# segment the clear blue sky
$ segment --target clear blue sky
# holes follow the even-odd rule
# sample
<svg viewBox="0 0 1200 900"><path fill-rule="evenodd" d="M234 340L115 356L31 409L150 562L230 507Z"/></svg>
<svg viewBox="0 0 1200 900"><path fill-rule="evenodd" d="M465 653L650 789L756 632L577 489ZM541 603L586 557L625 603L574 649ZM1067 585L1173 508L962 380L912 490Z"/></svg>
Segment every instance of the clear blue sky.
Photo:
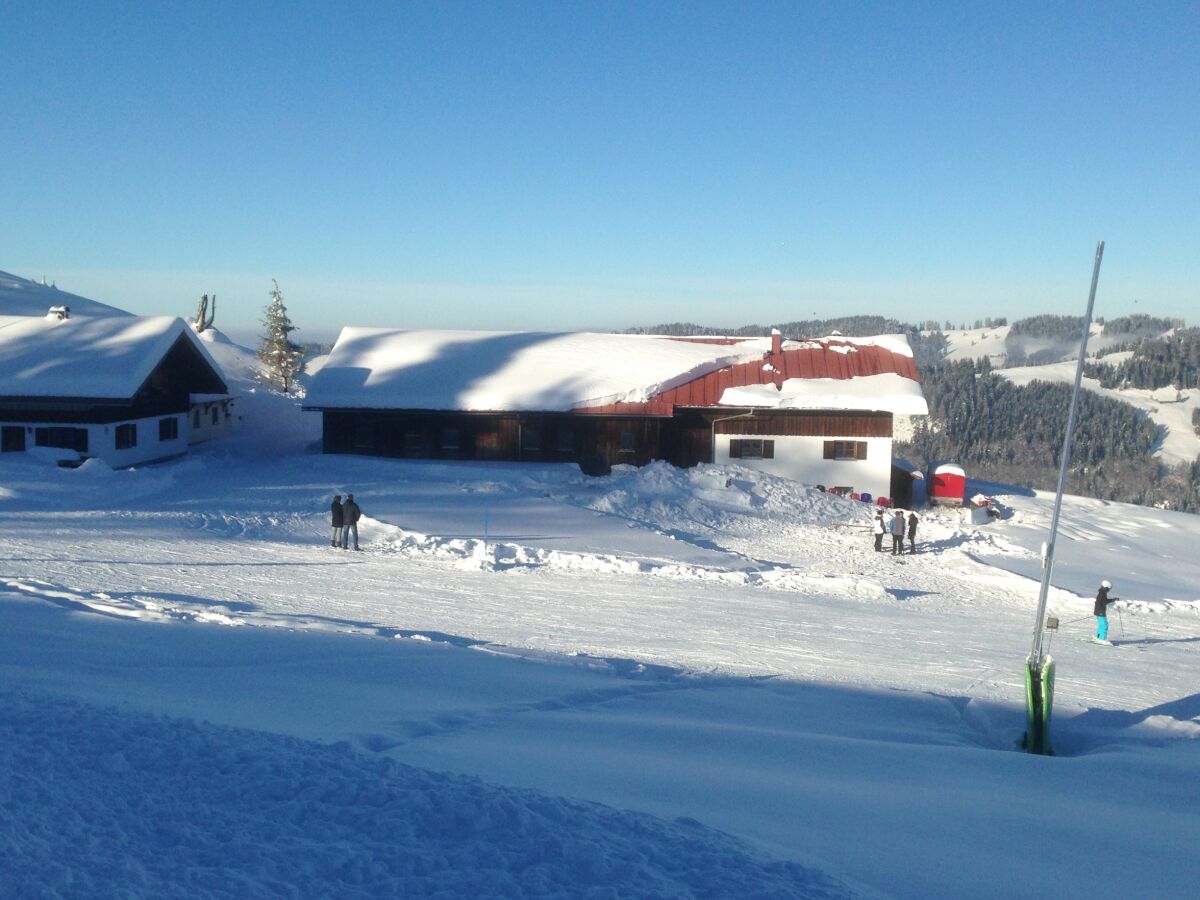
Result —
<svg viewBox="0 0 1200 900"><path fill-rule="evenodd" d="M501 329L613 328L682 320L729 326L856 313L957 320L1083 310L1096 240L1108 241L1096 313L1151 312L1196 320L1200 289L1200 3L455 3L38 3L5 2L0 25L0 268L141 313L192 314L202 291L219 295L218 328L253 333L276 277L301 338L329 338L342 324Z"/></svg>

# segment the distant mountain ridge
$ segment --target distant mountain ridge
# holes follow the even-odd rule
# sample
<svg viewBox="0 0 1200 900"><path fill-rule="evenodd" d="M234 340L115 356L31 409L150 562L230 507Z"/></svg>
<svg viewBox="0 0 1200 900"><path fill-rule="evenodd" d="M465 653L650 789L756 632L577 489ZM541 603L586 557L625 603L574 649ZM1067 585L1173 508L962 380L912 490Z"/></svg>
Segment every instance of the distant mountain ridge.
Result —
<svg viewBox="0 0 1200 900"><path fill-rule="evenodd" d="M92 316L128 316L133 314L110 305L61 290L52 285L46 285L5 272L0 271L0 315L30 316L45 315L52 306L68 306L73 314Z"/></svg>

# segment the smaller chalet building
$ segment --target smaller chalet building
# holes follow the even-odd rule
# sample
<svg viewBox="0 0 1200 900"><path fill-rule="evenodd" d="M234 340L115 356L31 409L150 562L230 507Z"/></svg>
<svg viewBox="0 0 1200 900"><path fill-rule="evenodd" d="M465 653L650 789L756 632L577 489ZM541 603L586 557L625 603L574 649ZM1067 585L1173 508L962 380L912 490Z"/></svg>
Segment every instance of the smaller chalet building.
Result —
<svg viewBox="0 0 1200 900"><path fill-rule="evenodd" d="M784 341L779 334L757 339L695 338L589 333L502 333L392 330L346 327L309 389L304 408L322 412L324 452L430 459L480 459L578 463L587 473L606 473L615 464L641 465L660 459L685 468L704 462L734 462L808 483L879 497L892 497L892 416L928 414L910 347L903 336Z"/></svg>
<svg viewBox="0 0 1200 900"><path fill-rule="evenodd" d="M73 316L61 306L46 316L0 316L0 457L47 448L67 464L98 457L116 468L171 458L186 453L189 444L224 433L228 428L232 401L221 370L188 325L179 317Z"/></svg>

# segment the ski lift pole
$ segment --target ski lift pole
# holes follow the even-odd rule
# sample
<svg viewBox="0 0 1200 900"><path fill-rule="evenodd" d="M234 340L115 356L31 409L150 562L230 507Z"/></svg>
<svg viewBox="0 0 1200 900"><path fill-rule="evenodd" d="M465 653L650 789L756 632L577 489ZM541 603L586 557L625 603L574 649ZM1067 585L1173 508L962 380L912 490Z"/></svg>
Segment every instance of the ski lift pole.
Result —
<svg viewBox="0 0 1200 900"><path fill-rule="evenodd" d="M1024 741L1025 748L1034 753L1048 755L1052 752L1049 743L1049 723L1051 714L1054 682L1054 660L1044 653L1045 617L1048 594L1053 568L1055 545L1069 463L1076 414L1086 357L1086 351L1104 245L1102 240L1097 245L1092 277L1065 433L1060 463L1060 469L1048 539L1043 548L1042 575L1031 651L1025 666L1027 705L1027 728Z"/></svg>

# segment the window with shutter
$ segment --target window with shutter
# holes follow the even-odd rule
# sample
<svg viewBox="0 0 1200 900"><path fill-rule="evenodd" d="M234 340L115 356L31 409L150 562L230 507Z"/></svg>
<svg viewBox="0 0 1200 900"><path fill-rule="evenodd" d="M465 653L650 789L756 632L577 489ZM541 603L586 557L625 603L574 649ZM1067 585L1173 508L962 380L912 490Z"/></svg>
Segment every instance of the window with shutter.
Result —
<svg viewBox="0 0 1200 900"><path fill-rule="evenodd" d="M855 441L835 440L824 442L824 458L838 460L865 460L867 456L867 441Z"/></svg>

